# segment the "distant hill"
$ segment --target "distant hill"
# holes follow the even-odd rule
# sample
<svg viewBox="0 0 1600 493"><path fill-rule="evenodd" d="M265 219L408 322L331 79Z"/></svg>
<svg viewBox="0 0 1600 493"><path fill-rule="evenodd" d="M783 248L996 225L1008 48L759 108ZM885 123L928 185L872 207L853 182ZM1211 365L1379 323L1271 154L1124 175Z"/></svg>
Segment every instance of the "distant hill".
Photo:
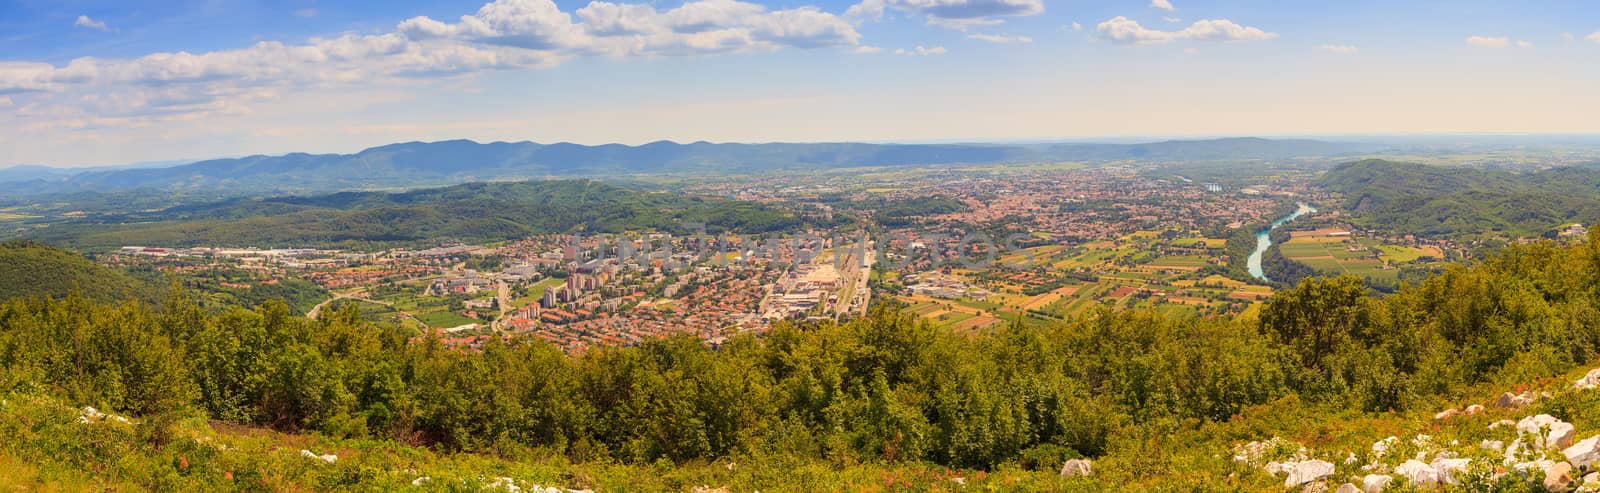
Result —
<svg viewBox="0 0 1600 493"><path fill-rule="evenodd" d="M31 231L32 240L89 249L131 245L174 246L222 245L243 246L340 246L410 244L447 241L479 242L515 239L542 233L607 233L650 230L692 233L687 224L703 223L710 232L758 233L791 229L833 220L802 216L785 208L748 202L625 189L589 180L476 183L404 192L344 192L326 195L229 200L210 204L176 207L157 212L97 216Z"/></svg>
<svg viewBox="0 0 1600 493"><path fill-rule="evenodd" d="M38 165L18 165L0 168L0 183L4 183L52 180L63 178L73 173L67 170Z"/></svg>
<svg viewBox="0 0 1600 493"><path fill-rule="evenodd" d="M149 301L154 299L151 287L139 280L118 271L97 264L75 253L31 242L0 242L0 301L35 295L57 298L66 296L75 289L86 297L102 301L134 299Z"/></svg>
<svg viewBox="0 0 1600 493"><path fill-rule="evenodd" d="M1451 168L1377 160L1365 160L1336 166L1317 181L1318 186L1345 195L1343 209L1357 213L1358 221L1370 226L1408 234L1454 236L1500 233L1512 237L1530 237L1545 234L1562 225L1577 222L1589 225L1600 219L1600 168L1560 168L1534 173L1524 174L1463 168Z"/></svg>
<svg viewBox="0 0 1600 493"><path fill-rule="evenodd" d="M11 189L13 193L65 193L79 191L109 191L145 188L170 190L325 191L382 187L406 187L504 179L594 176L625 174L707 174L881 166L1018 163L1048 161L1201 160L1237 159L1244 160L1347 155L1384 149L1376 145L1297 140L1234 138L1137 144L1049 144L1027 145L939 144L789 143L748 144L698 142L685 144L663 141L637 146L613 144L591 146L566 143L501 142L481 143L465 140L402 143L370 148L355 154L293 154L209 160L174 167L91 171Z"/></svg>

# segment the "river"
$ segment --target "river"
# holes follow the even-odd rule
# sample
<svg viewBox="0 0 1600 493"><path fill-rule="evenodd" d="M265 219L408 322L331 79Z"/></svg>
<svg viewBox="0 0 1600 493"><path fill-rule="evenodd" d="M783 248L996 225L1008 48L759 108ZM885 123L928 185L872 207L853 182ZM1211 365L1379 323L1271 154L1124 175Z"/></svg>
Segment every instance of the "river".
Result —
<svg viewBox="0 0 1600 493"><path fill-rule="evenodd" d="M1272 243L1270 236L1271 231L1303 215L1317 212L1316 208L1304 203L1298 203L1298 209L1272 222L1269 227L1256 232L1257 245L1253 253L1248 257L1247 264L1248 271L1251 276L1266 282L1272 281L1265 276L1262 266L1262 258L1264 254L1270 247Z"/></svg>

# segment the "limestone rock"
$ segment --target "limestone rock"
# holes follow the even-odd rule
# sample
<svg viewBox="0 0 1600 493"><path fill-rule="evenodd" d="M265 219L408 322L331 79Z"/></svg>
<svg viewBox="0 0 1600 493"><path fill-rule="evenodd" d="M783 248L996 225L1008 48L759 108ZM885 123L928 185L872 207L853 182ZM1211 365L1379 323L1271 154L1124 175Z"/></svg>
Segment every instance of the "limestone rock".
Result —
<svg viewBox="0 0 1600 493"><path fill-rule="evenodd" d="M1461 413L1460 411L1454 408L1451 408L1444 411L1442 411L1434 415L1434 420L1444 420L1455 416Z"/></svg>
<svg viewBox="0 0 1600 493"><path fill-rule="evenodd" d="M1060 476L1090 476L1092 473L1092 462L1087 459L1073 459L1066 462L1060 472Z"/></svg>
<svg viewBox="0 0 1600 493"><path fill-rule="evenodd" d="M1586 466L1595 467L1600 466L1600 435L1596 435L1581 441L1563 450L1563 454L1571 465L1575 467L1582 467Z"/></svg>
<svg viewBox="0 0 1600 493"><path fill-rule="evenodd" d="M1311 460L1291 464L1289 468L1289 474L1285 481L1285 486L1291 488L1322 479L1332 475L1335 471L1335 465L1331 462L1320 460Z"/></svg>
<svg viewBox="0 0 1600 493"><path fill-rule="evenodd" d="M1556 492L1566 492L1571 486L1573 479L1570 475L1572 469L1570 464L1563 462L1559 462L1545 470L1545 479L1543 485L1547 491Z"/></svg>
<svg viewBox="0 0 1600 493"><path fill-rule="evenodd" d="M1340 485L1336 490L1335 488L1335 493L1360 493L1363 491L1352 483L1345 483Z"/></svg>
<svg viewBox="0 0 1600 493"><path fill-rule="evenodd" d="M1481 412L1485 409L1483 405L1479 404L1473 404L1465 408L1464 413L1469 416L1477 414Z"/></svg>
<svg viewBox="0 0 1600 493"><path fill-rule="evenodd" d="M303 457L320 460L327 463L335 463L337 459L337 456L332 454L325 454L319 455L308 450L302 449L299 454Z"/></svg>
<svg viewBox="0 0 1600 493"><path fill-rule="evenodd" d="M1458 483L1462 476L1466 473L1468 465L1470 464L1470 459L1448 458L1450 459L1437 459L1431 465L1439 482L1448 485L1454 485Z"/></svg>
<svg viewBox="0 0 1600 493"><path fill-rule="evenodd" d="M1364 477L1362 481L1362 487L1361 491L1364 493L1379 493L1393 480L1392 476L1372 474Z"/></svg>
<svg viewBox="0 0 1600 493"><path fill-rule="evenodd" d="M1417 460L1408 460L1407 462L1395 467L1393 471L1395 474L1405 478L1413 485L1419 487L1426 487L1437 485L1439 481L1438 475L1432 466Z"/></svg>
<svg viewBox="0 0 1600 493"><path fill-rule="evenodd" d="M1493 404L1496 408L1507 409L1517 409L1525 406L1531 403L1532 399L1526 394L1514 394L1510 392L1506 392L1499 396Z"/></svg>
<svg viewBox="0 0 1600 493"><path fill-rule="evenodd" d="M1564 422L1547 414L1541 414L1525 418L1517 423L1517 428L1519 435L1529 435L1535 437L1532 443L1536 450L1542 450L1550 448L1563 449L1570 446L1576 429L1569 423Z"/></svg>
<svg viewBox="0 0 1600 493"><path fill-rule="evenodd" d="M1600 387L1600 367L1589 371L1585 376L1574 383L1574 387L1579 390L1591 390Z"/></svg>

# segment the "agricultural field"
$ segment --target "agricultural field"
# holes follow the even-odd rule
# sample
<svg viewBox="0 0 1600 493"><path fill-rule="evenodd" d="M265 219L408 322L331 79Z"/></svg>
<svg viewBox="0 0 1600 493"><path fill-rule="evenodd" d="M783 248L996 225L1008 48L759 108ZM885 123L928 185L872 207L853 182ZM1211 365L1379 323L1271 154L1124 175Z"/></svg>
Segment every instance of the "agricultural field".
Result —
<svg viewBox="0 0 1600 493"><path fill-rule="evenodd" d="M983 317L952 317L947 305L998 315L1001 321L1014 319L1018 313L1026 313L1030 320L1060 320L1105 307L1148 309L1177 316L1242 311L1272 295L1271 287L1244 282L1203 271L1224 266L1222 254L1226 240L1170 231L1139 231L1114 240L1092 242L1076 245L1045 245L998 257L997 268L986 271L955 269L950 273L964 282L991 292L984 300L940 300L921 297L900 297L911 306L904 311L932 321L938 326L965 329L970 325L981 327L991 323ZM1003 266L1027 264L1032 268L1020 271Z"/></svg>
<svg viewBox="0 0 1600 493"><path fill-rule="evenodd" d="M1425 257L1438 258L1443 254L1435 247L1421 248L1390 244L1383 244L1375 240L1319 230L1294 233L1289 241L1279 247L1283 255L1290 260L1309 266L1320 273L1334 275L1349 274L1384 282L1397 282L1400 265L1419 261Z"/></svg>

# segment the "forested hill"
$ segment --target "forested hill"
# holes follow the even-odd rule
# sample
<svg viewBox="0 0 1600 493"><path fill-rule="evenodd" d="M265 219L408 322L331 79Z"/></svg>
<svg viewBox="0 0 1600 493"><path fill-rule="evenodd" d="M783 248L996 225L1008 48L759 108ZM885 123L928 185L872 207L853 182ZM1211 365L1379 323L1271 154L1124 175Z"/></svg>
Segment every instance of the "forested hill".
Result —
<svg viewBox="0 0 1600 493"><path fill-rule="evenodd" d="M633 231L693 232L687 225L702 222L710 232L759 233L793 229L834 220L769 205L672 193L631 190L586 180L478 183L403 192L347 192L318 196L231 200L217 203L176 207L157 212L99 216L31 231L34 240L91 249L130 244L168 246L224 245L247 246L339 246L388 245L448 241L479 242L515 239L542 233L610 233Z"/></svg>
<svg viewBox="0 0 1600 493"><path fill-rule="evenodd" d="M1533 237L1546 234L1563 225L1573 223L1591 224L1600 219L1600 168L1586 167L1561 168L1525 174L1454 167L1450 168L1379 160L1366 160L1339 165L1317 180L1319 187L1345 195L1344 209L1356 213L1357 223L1399 233L1448 236L1501 235L1512 237Z"/></svg>
<svg viewBox="0 0 1600 493"><path fill-rule="evenodd" d="M61 298L75 291L88 298L103 301L129 299L152 301L156 298L151 286L142 281L115 270L101 266L75 253L29 242L0 242L0 301L33 296Z"/></svg>
<svg viewBox="0 0 1600 493"><path fill-rule="evenodd" d="M355 154L292 154L208 160L175 167L84 172L70 176L17 175L37 178L24 185L6 187L10 194L65 193L80 191L114 191L131 189L261 191L325 191L380 187L413 187L489 180L639 174L702 174L758 172L789 169L810 170L852 167L1066 161L1273 159L1319 156L1342 156L1381 150L1383 146L1303 140L1273 140L1254 138L1225 139L1124 144L1051 144L1023 145L947 144L785 143L750 144L697 142L686 144L663 141L637 146L614 144L593 146L565 143L501 142L481 143L465 140L402 143L370 148ZM65 175L71 170L55 170Z"/></svg>

